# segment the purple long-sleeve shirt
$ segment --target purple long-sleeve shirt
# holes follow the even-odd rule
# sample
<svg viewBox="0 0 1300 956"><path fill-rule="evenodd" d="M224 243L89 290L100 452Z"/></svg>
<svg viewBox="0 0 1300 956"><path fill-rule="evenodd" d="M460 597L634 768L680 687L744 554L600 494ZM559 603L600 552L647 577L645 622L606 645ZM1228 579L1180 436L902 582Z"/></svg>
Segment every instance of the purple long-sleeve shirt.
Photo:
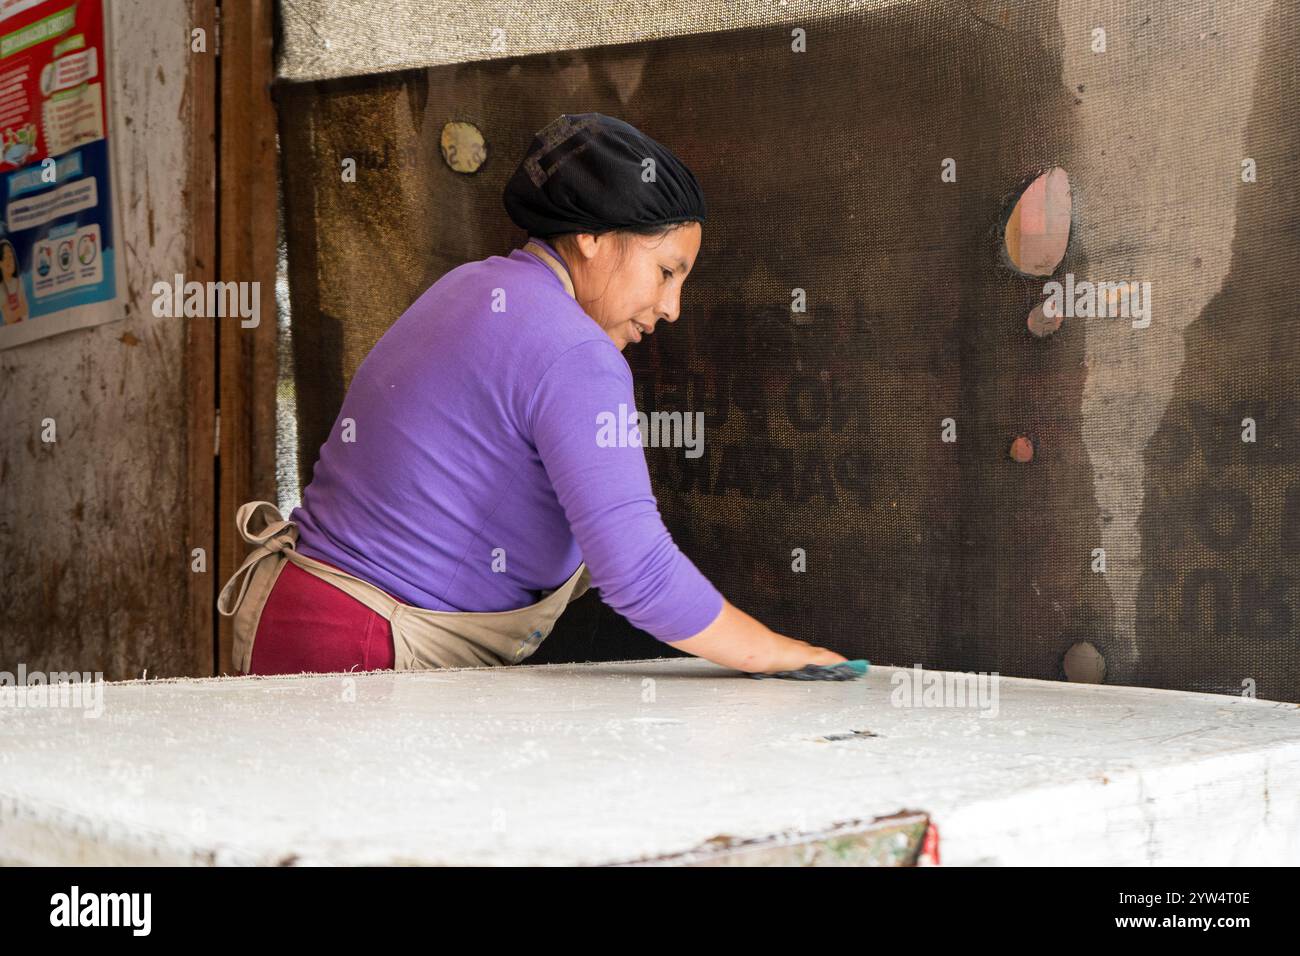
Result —
<svg viewBox="0 0 1300 956"><path fill-rule="evenodd" d="M641 446L598 442L598 415L636 414L631 369L611 339L565 290L559 277L537 257L518 248L510 254L467 263L450 271L421 295L376 344L357 370L294 519L300 526L299 550L379 586L404 602L432 610L498 611L524 607L565 581L584 559L602 599L636 626L664 642L686 639L707 627L722 609L722 596L673 542L658 512Z"/></svg>

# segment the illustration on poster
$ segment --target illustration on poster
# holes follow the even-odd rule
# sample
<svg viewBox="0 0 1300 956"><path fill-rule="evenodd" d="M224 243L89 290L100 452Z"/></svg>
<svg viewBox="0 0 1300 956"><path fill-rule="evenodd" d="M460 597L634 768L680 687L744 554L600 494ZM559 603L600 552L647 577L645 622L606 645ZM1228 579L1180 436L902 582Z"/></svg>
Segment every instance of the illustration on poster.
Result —
<svg viewBox="0 0 1300 956"><path fill-rule="evenodd" d="M3 296L0 296L0 308L3 324L8 325L23 321L27 316L27 304L20 277L17 257L12 243L7 239L0 239L0 278L3 282Z"/></svg>
<svg viewBox="0 0 1300 956"><path fill-rule="evenodd" d="M29 123L17 128L9 127L2 132L2 144L0 144L0 165L12 165L16 167L23 165L28 155L36 149L37 130L33 123Z"/></svg>

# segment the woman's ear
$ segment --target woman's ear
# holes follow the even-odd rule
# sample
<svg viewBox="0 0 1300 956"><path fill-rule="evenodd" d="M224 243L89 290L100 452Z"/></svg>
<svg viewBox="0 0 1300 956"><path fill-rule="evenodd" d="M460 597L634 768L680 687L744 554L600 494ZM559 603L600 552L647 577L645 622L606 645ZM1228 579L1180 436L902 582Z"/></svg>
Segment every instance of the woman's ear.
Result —
<svg viewBox="0 0 1300 956"><path fill-rule="evenodd" d="M572 238L574 245L583 258L589 261L597 257L600 251L600 242L603 237L588 233L576 233Z"/></svg>

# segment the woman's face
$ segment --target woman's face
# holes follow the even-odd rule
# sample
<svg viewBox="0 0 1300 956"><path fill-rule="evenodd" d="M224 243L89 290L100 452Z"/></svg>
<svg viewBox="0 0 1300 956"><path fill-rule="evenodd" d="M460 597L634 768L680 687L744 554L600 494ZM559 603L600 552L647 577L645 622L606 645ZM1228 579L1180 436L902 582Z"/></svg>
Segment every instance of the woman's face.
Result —
<svg viewBox="0 0 1300 956"><path fill-rule="evenodd" d="M650 334L660 321L674 322L679 316L682 285L692 269L701 244L702 230L700 223L686 223L657 238L631 234L577 235L565 258L572 274L577 299L584 309L606 332L620 350Z"/></svg>

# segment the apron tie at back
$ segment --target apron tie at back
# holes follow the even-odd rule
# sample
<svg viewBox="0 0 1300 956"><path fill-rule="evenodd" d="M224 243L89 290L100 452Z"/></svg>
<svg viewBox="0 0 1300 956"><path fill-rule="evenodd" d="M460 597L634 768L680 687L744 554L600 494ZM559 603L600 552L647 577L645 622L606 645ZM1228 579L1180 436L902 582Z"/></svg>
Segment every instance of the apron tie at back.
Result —
<svg viewBox="0 0 1300 956"><path fill-rule="evenodd" d="M276 505L265 501L254 501L242 504L236 515L236 526L244 541L257 546L247 557L223 588L218 598L217 607L220 614L229 617L234 616L245 598L255 566L264 559L281 551L294 549L298 530L294 523L283 518ZM270 514L265 518L261 532L253 532L250 527L253 518L264 509ZM239 590L232 603L231 593L237 583Z"/></svg>

